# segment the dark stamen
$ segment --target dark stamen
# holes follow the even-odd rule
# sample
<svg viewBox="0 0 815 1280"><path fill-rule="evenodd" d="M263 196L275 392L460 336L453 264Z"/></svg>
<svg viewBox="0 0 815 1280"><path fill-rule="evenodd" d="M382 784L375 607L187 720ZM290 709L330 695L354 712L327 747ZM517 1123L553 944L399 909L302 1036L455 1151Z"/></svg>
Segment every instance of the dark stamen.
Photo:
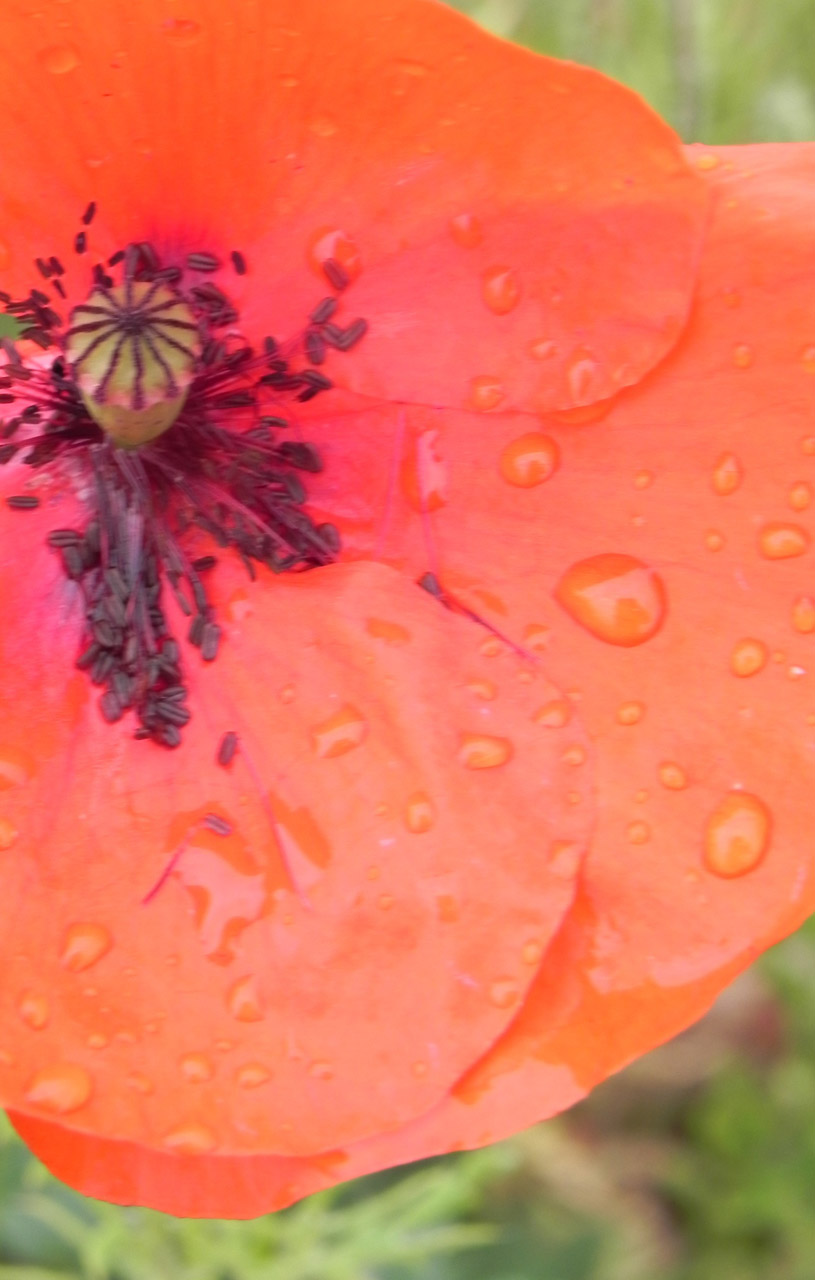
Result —
<svg viewBox="0 0 815 1280"><path fill-rule="evenodd" d="M204 272L214 272L220 269L221 264L219 259L214 255L205 251L195 251L187 255L186 260L186 265L189 270Z"/></svg>
<svg viewBox="0 0 815 1280"><path fill-rule="evenodd" d="M233 250L230 256L235 272L240 276L246 275L247 265L244 255L239 251Z"/></svg>
<svg viewBox="0 0 815 1280"><path fill-rule="evenodd" d="M233 731L227 731L223 736L219 745L216 757L216 762L222 767L227 767L232 761L236 753L238 745L238 735Z"/></svg>
<svg viewBox="0 0 815 1280"><path fill-rule="evenodd" d="M332 287L341 292L347 288L350 283L350 278L344 266L337 260L333 258L327 258L322 263L322 268L325 275Z"/></svg>
<svg viewBox="0 0 815 1280"><path fill-rule="evenodd" d="M83 231L75 235L74 246L75 252L80 255L84 254L87 249L87 234Z"/></svg>
<svg viewBox="0 0 815 1280"><path fill-rule="evenodd" d="M27 509L33 509L40 506L40 499L32 495L11 495L6 498L6 503L9 508L22 510Z"/></svg>
<svg viewBox="0 0 815 1280"><path fill-rule="evenodd" d="M96 213L96 203L92 200L85 209L81 217L81 222L86 226L90 225Z"/></svg>

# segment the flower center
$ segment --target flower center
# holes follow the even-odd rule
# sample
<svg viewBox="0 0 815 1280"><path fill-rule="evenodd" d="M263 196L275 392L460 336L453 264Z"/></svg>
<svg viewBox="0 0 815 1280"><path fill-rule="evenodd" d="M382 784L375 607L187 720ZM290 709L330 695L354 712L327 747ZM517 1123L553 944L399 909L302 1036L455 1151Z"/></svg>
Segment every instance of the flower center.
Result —
<svg viewBox="0 0 815 1280"><path fill-rule="evenodd" d="M67 298L63 264L55 257L35 259L38 274L53 288L56 300L36 287L22 300L0 292L0 302L25 339L42 349L37 359L27 364L12 339L0 337L0 414L0 462L19 474L22 492L8 495L7 505L22 512L39 504L39 496L24 482L25 469L56 468L80 493L88 514L82 527L54 529L48 536L83 612L83 637L76 663L100 689L100 712L109 723L135 714L134 735L173 748L181 743L181 728L190 720L184 651L167 618L166 590L189 621L186 642L207 663L217 658L222 633L205 582L222 552L238 555L252 579L259 563L276 573L307 570L335 560L340 538L334 525L312 521L301 475L322 471L322 460L313 445L298 437L297 406L333 387L321 367L331 353L352 349L367 331L364 319L337 324L342 295L349 282L340 263L328 259L323 268L331 292L312 309L301 333L283 343L268 335L258 350L235 335L238 315L226 292L212 278L223 264L205 249L189 253L183 261L163 264L153 245L134 242L93 268L90 296L72 311L67 329L51 302ZM233 250L230 261L238 276L251 270L243 254ZM89 251L88 231L83 229L73 242L78 256ZM81 219L87 229L96 211L92 203ZM121 284L109 273L122 264Z"/></svg>
<svg viewBox="0 0 815 1280"><path fill-rule="evenodd" d="M178 295L160 282L136 282L129 278L117 289L95 288L87 303L74 308L64 350L86 409L117 446L131 449L155 439L171 426L183 408L203 348L194 315Z"/></svg>

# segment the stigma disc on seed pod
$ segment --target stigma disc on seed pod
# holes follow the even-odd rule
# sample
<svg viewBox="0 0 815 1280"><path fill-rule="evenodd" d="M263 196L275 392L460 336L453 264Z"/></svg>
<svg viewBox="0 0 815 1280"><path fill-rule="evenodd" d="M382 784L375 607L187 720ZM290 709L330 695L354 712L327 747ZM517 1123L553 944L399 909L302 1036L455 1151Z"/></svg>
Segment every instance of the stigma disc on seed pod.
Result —
<svg viewBox="0 0 815 1280"><path fill-rule="evenodd" d="M202 348L198 325L190 308L165 283L127 281L119 287L94 289L87 301L73 309L67 334L65 353L87 411L119 448L136 449L157 438L171 426L183 408Z"/></svg>

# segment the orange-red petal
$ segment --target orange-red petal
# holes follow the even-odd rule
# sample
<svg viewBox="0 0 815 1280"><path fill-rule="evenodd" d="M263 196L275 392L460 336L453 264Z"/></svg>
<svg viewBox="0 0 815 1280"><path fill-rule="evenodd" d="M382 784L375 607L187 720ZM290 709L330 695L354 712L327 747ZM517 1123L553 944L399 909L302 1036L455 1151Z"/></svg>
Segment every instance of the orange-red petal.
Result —
<svg viewBox="0 0 815 1280"><path fill-rule="evenodd" d="M338 375L369 396L456 406L535 408L586 404L638 380L675 342L688 312L705 216L705 187L685 164L675 136L634 94L590 70L541 58L490 37L443 5L422 0L310 0L200 0L189 13L170 12L163 0L142 0L137 7L100 0L52 9L7 0L2 12L0 274L15 290L29 287L34 256L58 253L68 264L80 213L91 198L99 203L88 252L101 260L129 239L151 239L168 255L204 246L227 258L233 247L245 251L250 273L227 281L248 326L288 336L301 327L322 280L321 260L337 257L355 279L347 301L372 323L369 336L352 358L337 362Z"/></svg>

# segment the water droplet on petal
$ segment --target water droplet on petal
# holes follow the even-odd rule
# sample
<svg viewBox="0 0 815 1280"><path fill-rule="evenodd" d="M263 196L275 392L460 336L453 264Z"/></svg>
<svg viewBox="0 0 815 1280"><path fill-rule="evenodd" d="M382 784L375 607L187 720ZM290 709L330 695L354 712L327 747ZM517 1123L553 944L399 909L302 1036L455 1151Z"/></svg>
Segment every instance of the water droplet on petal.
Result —
<svg viewBox="0 0 815 1280"><path fill-rule="evenodd" d="M555 472L559 466L560 454L557 443L550 437L538 432L529 432L511 441L504 449L500 458L499 468L502 478L513 486L525 488L534 487L548 480Z"/></svg>
<svg viewBox="0 0 815 1280"><path fill-rule="evenodd" d="M645 489L651 486L654 482L655 477L653 472L648 470L641 470L636 473L634 477L634 487L639 490Z"/></svg>
<svg viewBox="0 0 815 1280"><path fill-rule="evenodd" d="M673 790L683 790L688 784L688 779L685 770L677 763L670 761L663 761L658 768L659 780L666 789Z"/></svg>
<svg viewBox="0 0 815 1280"><path fill-rule="evenodd" d="M50 1005L46 996L32 991L27 991L22 993L17 1002L17 1011L22 1021L30 1027L39 1030L46 1026L50 1018Z"/></svg>
<svg viewBox="0 0 815 1280"><path fill-rule="evenodd" d="M87 1103L93 1093L93 1083L90 1074L82 1067L73 1063L63 1062L46 1066L35 1073L27 1083L23 1096L27 1102L48 1112L61 1115L76 1111Z"/></svg>
<svg viewBox="0 0 815 1280"><path fill-rule="evenodd" d="M573 356L567 368L566 375L570 394L576 405L580 406L587 402L596 399L593 388L594 381L598 373L598 364L592 355L584 349L579 349Z"/></svg>
<svg viewBox="0 0 815 1280"><path fill-rule="evenodd" d="M179 1068L186 1079L193 1083L207 1082L213 1078L214 1068L211 1061L202 1053L189 1053L182 1056L179 1061Z"/></svg>
<svg viewBox="0 0 815 1280"><path fill-rule="evenodd" d="M802 350L801 355L801 362L805 371L811 374L815 373L815 346L809 345Z"/></svg>
<svg viewBox="0 0 815 1280"><path fill-rule="evenodd" d="M80 57L78 51L71 45L55 45L42 50L38 55L38 59L44 70L54 75L62 75L72 71L80 65Z"/></svg>
<svg viewBox="0 0 815 1280"><path fill-rule="evenodd" d="M358 245L341 229L322 227L315 232L309 241L308 250L309 261L317 273L324 279L322 264L329 259L337 261L344 269L350 281L356 280L362 269L362 262Z"/></svg>
<svg viewBox="0 0 815 1280"><path fill-rule="evenodd" d="M440 446L440 434L437 429L421 431L406 451L401 471L401 481L403 492L415 511L427 513L432 512L444 506L447 500L448 479L447 468Z"/></svg>
<svg viewBox="0 0 815 1280"><path fill-rule="evenodd" d="M480 679L467 682L466 688L478 698L484 701L491 701L495 699L497 695L497 687L492 681L484 679Z"/></svg>
<svg viewBox="0 0 815 1280"><path fill-rule="evenodd" d="M579 743L568 748L561 757L564 763L576 767L585 763L586 757L585 749Z"/></svg>
<svg viewBox="0 0 815 1280"><path fill-rule="evenodd" d="M739 641L735 646L732 652L730 662L730 668L733 674L742 677L748 677L756 674L762 670L768 661L768 651L766 645L758 639L746 638Z"/></svg>
<svg viewBox="0 0 815 1280"><path fill-rule="evenodd" d="M249 975L233 983L227 995L227 1005L232 1016L243 1022L254 1022L262 1020L264 1016L264 1011L254 975Z"/></svg>
<svg viewBox="0 0 815 1280"><path fill-rule="evenodd" d="M555 598L573 619L597 638L611 644L629 647L638 645L652 638L664 623L667 611L667 598L663 581L657 573L646 564L628 555L609 553L594 556L576 563L567 570L555 588Z"/></svg>
<svg viewBox="0 0 815 1280"><path fill-rule="evenodd" d="M792 624L797 631L806 634L815 631L815 598L808 596L801 596L794 601L792 608Z"/></svg>
<svg viewBox="0 0 815 1280"><path fill-rule="evenodd" d="M404 822L408 831L415 834L423 834L431 829L435 821L435 808L432 802L424 791L416 791L408 799L405 806Z"/></svg>
<svg viewBox="0 0 815 1280"><path fill-rule="evenodd" d="M154 1084L144 1073L137 1071L131 1071L125 1078L125 1083L128 1088L135 1092L145 1096L151 1094L154 1090Z"/></svg>
<svg viewBox="0 0 815 1280"><path fill-rule="evenodd" d="M799 482L792 486L788 494L788 500L790 507L797 511L801 511L808 508L812 499L812 488L807 482Z"/></svg>
<svg viewBox="0 0 815 1280"><path fill-rule="evenodd" d="M720 161L718 156L712 153L704 153L696 158L696 167L702 171L709 171L719 166Z"/></svg>
<svg viewBox="0 0 815 1280"><path fill-rule="evenodd" d="M708 530L705 535L705 546L709 551L716 552L722 550L725 545L725 538L718 530Z"/></svg>
<svg viewBox="0 0 815 1280"><path fill-rule="evenodd" d="M531 341L528 348L529 355L535 360L542 361L553 358L557 353L557 346L553 340L542 337L540 337Z"/></svg>
<svg viewBox="0 0 815 1280"><path fill-rule="evenodd" d="M316 755L324 759L337 757L360 746L367 736L368 724L360 712L351 705L346 704L319 724L313 727L311 732L313 749Z"/></svg>
<svg viewBox="0 0 815 1280"><path fill-rule="evenodd" d="M60 953L60 962L64 968L72 972L80 972L90 967L103 957L114 944L110 933L103 925L91 923L77 923L69 926L65 932Z"/></svg>
<svg viewBox="0 0 815 1280"><path fill-rule="evenodd" d="M394 903L394 897L389 894L381 894L377 900L377 905L380 910L387 911L391 909Z"/></svg>
<svg viewBox="0 0 815 1280"><path fill-rule="evenodd" d="M481 244L483 237L483 232L480 222L473 214L463 213L450 219L449 224L450 233L455 243L464 248L474 248Z"/></svg>
<svg viewBox="0 0 815 1280"><path fill-rule="evenodd" d="M482 734L465 733L461 735L458 758L466 768L475 770L495 768L503 765L511 759L513 754L512 744L507 738Z"/></svg>
<svg viewBox="0 0 815 1280"><path fill-rule="evenodd" d="M505 391L502 383L498 378L490 375L480 375L470 379L468 399L465 407L481 412L486 412L496 408L505 399Z"/></svg>
<svg viewBox="0 0 815 1280"><path fill-rule="evenodd" d="M645 711L645 707L643 703L635 700L621 703L617 709L616 718L619 724L629 726L639 723Z"/></svg>
<svg viewBox="0 0 815 1280"><path fill-rule="evenodd" d="M211 1130L203 1124L191 1123L181 1125L168 1132L164 1138L164 1146L177 1154L192 1155L202 1155L210 1153L217 1148L217 1141Z"/></svg>
<svg viewBox="0 0 815 1280"><path fill-rule="evenodd" d="M15 842L18 836L18 831L8 819L4 818L0 818L0 851L5 851L11 848Z"/></svg>
<svg viewBox="0 0 815 1280"><path fill-rule="evenodd" d="M263 1064L252 1062L240 1066L234 1075L240 1088L249 1089L257 1088L270 1080L272 1074Z"/></svg>
<svg viewBox="0 0 815 1280"><path fill-rule="evenodd" d="M309 1066L308 1073L313 1079L330 1080L334 1078L334 1069L331 1063L326 1061L315 1061Z"/></svg>
<svg viewBox="0 0 815 1280"><path fill-rule="evenodd" d="M369 635L384 642L389 645L402 646L410 642L411 638L411 633L406 627L399 623L370 616L366 621L366 630Z"/></svg>
<svg viewBox="0 0 815 1280"><path fill-rule="evenodd" d="M339 127L337 121L332 117L325 115L318 115L310 120L308 124L309 130L317 136L327 138L336 135Z"/></svg>
<svg viewBox="0 0 815 1280"><path fill-rule="evenodd" d="M651 830L648 824L642 821L634 821L629 824L627 830L627 835L630 843L638 845L645 844L650 840Z"/></svg>
<svg viewBox="0 0 815 1280"><path fill-rule="evenodd" d="M485 271L482 278L482 296L488 308L496 314L503 315L514 309L520 299L521 289L516 272L507 266L494 266Z"/></svg>
<svg viewBox="0 0 815 1280"><path fill-rule="evenodd" d="M539 708L532 716L533 722L548 728L562 728L570 721L572 714L572 705L565 699L552 699Z"/></svg>
<svg viewBox="0 0 815 1280"><path fill-rule="evenodd" d="M202 29L199 23L191 19L173 17L165 20L162 25L165 35L174 43L181 46L193 44L199 39Z"/></svg>
<svg viewBox="0 0 815 1280"><path fill-rule="evenodd" d="M780 522L770 522L763 527L759 535L759 548L762 555L769 559L783 559L795 557L805 554L809 548L810 540L808 532L802 526Z"/></svg>
<svg viewBox="0 0 815 1280"><path fill-rule="evenodd" d="M519 1002L520 994L518 984L511 978L501 978L491 983L489 990L490 1002L498 1008L504 1009L512 1007Z"/></svg>
<svg viewBox="0 0 815 1280"><path fill-rule="evenodd" d="M531 966L537 965L541 960L543 953L543 948L541 943L536 940L530 940L524 944L521 950L521 957L524 963Z"/></svg>
<svg viewBox="0 0 815 1280"><path fill-rule="evenodd" d="M720 456L715 465L712 475L712 483L715 492L721 496L726 496L735 492L741 485L743 478L743 469L740 461L733 453L725 453Z"/></svg>
<svg viewBox="0 0 815 1280"><path fill-rule="evenodd" d="M770 810L757 796L745 792L734 791L726 795L708 822L705 834L704 857L705 864L710 871L720 877L733 878L750 872L760 863L769 846L772 824Z"/></svg>
<svg viewBox="0 0 815 1280"><path fill-rule="evenodd" d="M753 361L753 353L751 348L745 344L737 344L733 349L732 357L734 365L738 368L749 368Z"/></svg>

